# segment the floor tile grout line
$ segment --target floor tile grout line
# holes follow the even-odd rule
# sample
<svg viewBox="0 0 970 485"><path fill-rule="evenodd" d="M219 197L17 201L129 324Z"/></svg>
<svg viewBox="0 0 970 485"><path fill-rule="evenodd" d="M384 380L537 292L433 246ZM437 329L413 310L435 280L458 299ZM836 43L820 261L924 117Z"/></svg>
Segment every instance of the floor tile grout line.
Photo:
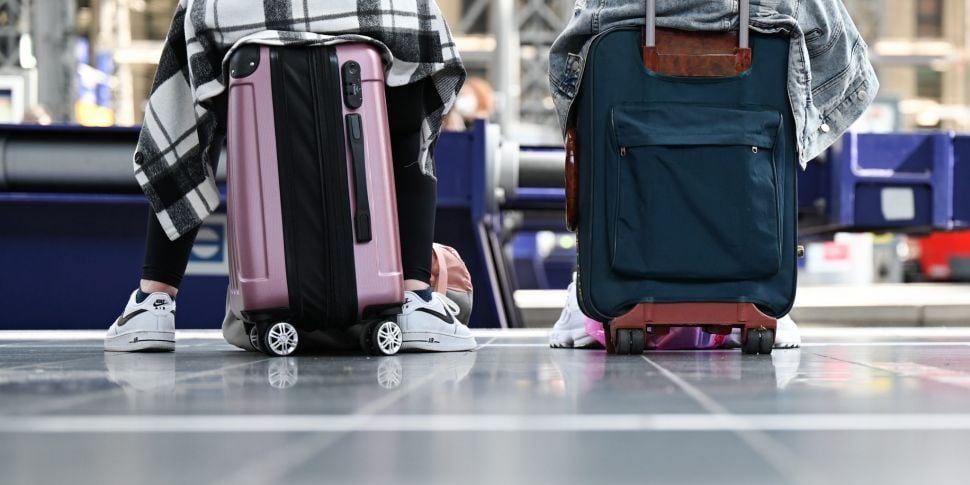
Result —
<svg viewBox="0 0 970 485"><path fill-rule="evenodd" d="M494 337L493 337L483 344L480 345L475 348L474 351L477 351L482 349L488 346L493 343L493 342L499 338L498 336Z"/></svg>
<svg viewBox="0 0 970 485"><path fill-rule="evenodd" d="M796 476L794 483L803 483L807 484L826 483L812 468L808 467L799 462L796 455L787 447L763 431L754 431L732 430L736 435L767 462L782 477ZM653 361L645 355L640 355L644 360L699 404L703 408L714 415L745 421L744 417L732 413L698 388L679 377L672 371Z"/></svg>
<svg viewBox="0 0 970 485"><path fill-rule="evenodd" d="M716 414L731 415L732 413L694 386L688 383L671 371L653 361L645 355L641 355L641 358L660 372L664 376L692 398L703 408L711 414Z"/></svg>
<svg viewBox="0 0 970 485"><path fill-rule="evenodd" d="M351 415L320 414L288 415L125 415L121 416L91 415L61 415L34 417L0 416L0 433L69 434L159 433L187 434L232 433L301 433L408 432L629 432L651 431L710 432L765 431L790 432L845 431L970 431L970 414L904 413L853 414L849 413L784 414L679 414L660 413L656 414L416 414L361 415L367 419L348 419Z"/></svg>
<svg viewBox="0 0 970 485"><path fill-rule="evenodd" d="M934 342L881 342L877 341L875 342L803 342L800 347L805 348L836 347L952 347L963 347L970 346L970 341Z"/></svg>
<svg viewBox="0 0 970 485"><path fill-rule="evenodd" d="M95 359L101 355L86 355L88 356L62 360L43 362L31 364L24 364L13 367L0 369L4 372L23 370L46 367L53 365L60 365L92 359Z"/></svg>
<svg viewBox="0 0 970 485"><path fill-rule="evenodd" d="M387 408L434 380L442 370L439 368L416 382L413 382L404 389L399 389L382 399L377 400L349 415L341 415L340 420L351 425L346 430L326 435L322 440L317 436L311 436L297 444L281 447L272 454L272 458L261 460L258 465L254 463L221 481L215 484L239 485L250 483L281 483L288 473L347 436L357 432L358 428L368 421L375 419L374 415ZM276 468L274 476L267 477L267 463L272 463ZM475 351L485 347L498 337L495 337L475 349Z"/></svg>
<svg viewBox="0 0 970 485"><path fill-rule="evenodd" d="M901 374L896 373L890 370L884 369L865 363L852 361L815 352L813 352L813 355L828 359L853 365L862 367L887 374L890 376L897 377L901 376ZM919 377L915 376L907 376L910 377Z"/></svg>
<svg viewBox="0 0 970 485"><path fill-rule="evenodd" d="M968 387L944 380L928 378L924 376L913 374L909 374L888 369L876 366L868 363L852 361L840 358L817 353L812 354L825 358L885 373L895 378L910 378L919 380L920 382L937 384L941 385L965 389Z"/></svg>

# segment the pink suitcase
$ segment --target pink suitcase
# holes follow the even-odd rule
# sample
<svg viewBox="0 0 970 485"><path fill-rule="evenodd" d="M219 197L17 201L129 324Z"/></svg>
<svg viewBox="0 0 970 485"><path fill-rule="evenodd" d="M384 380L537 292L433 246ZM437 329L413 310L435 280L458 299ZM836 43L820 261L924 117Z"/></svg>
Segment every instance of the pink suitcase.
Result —
<svg viewBox="0 0 970 485"><path fill-rule="evenodd" d="M395 193L384 91L383 61L375 49L365 44L343 44L325 47L278 47L251 45L238 49L230 60L228 127L228 221L230 264L230 304L233 312L243 318L255 347L271 355L290 355L309 332L324 332L327 341L358 344L368 351L390 355L400 350L401 332L394 318L404 300Z"/></svg>

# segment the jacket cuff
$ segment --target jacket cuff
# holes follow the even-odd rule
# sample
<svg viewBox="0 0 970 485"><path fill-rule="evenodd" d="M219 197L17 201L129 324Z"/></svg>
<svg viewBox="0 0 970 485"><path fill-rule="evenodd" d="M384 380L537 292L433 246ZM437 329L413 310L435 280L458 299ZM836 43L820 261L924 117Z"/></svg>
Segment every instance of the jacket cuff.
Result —
<svg viewBox="0 0 970 485"><path fill-rule="evenodd" d="M817 119L810 119L807 129L808 134L805 145L801 151L800 159L803 167L810 161L820 155L839 139L865 112L875 99L878 93L880 85L872 66L863 50L862 58L858 62L860 69L841 100Z"/></svg>

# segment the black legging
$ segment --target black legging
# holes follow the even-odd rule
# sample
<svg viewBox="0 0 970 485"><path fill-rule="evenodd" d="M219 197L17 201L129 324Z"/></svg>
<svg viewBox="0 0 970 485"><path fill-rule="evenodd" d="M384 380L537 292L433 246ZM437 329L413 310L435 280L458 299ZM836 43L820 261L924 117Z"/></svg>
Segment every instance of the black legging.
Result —
<svg viewBox="0 0 970 485"><path fill-rule="evenodd" d="M425 96L433 94L434 85L426 81L401 87L387 88L386 92L398 208L398 217L404 278L430 283L432 249L436 207L436 181L422 172L418 159L421 145L421 125L425 116L424 103ZM173 242L166 235L154 214L150 210L146 240L146 247L142 278L179 287L188 263L192 247L198 232L198 227ZM210 153L210 160L218 160L218 153Z"/></svg>

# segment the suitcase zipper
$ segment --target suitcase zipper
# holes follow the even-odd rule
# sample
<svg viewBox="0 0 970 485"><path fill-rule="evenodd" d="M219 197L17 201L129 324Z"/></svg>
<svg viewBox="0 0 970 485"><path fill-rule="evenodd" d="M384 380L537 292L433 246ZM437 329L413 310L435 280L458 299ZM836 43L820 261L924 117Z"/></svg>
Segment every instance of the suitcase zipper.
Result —
<svg viewBox="0 0 970 485"><path fill-rule="evenodd" d="M357 302L355 268L353 257L353 227L351 219L343 136L341 98L330 87L339 86L339 82L327 77L333 63L326 63L328 52L321 52L322 48L274 48L273 76L274 108L276 112L277 153L279 164L288 286L290 294L290 314L292 323L307 330L341 330L356 322ZM336 56L331 48L329 54Z"/></svg>
<svg viewBox="0 0 970 485"><path fill-rule="evenodd" d="M313 114L316 136L316 143L317 161L320 175L321 199L322 210L320 212L323 228L330 228L332 219L330 212L332 205L329 201L329 191L327 185L327 177L325 171L326 157L323 152L323 147L326 140L323 125L325 120L321 120L322 105L321 94L319 88L320 81L317 74L320 67L317 61L319 50L313 49L308 57L309 65L310 83L313 103L315 107ZM333 257L331 244L324 244L322 249L325 254L323 260L324 274L332 276L332 261ZM323 294L332 295L329 278L324 278ZM325 301L322 309L325 316L329 321L331 301Z"/></svg>
<svg viewBox="0 0 970 485"><path fill-rule="evenodd" d="M293 194L283 188L284 181L292 178L295 168L289 161L294 159L288 144L278 142L286 131L286 124L285 120L289 118L289 109L288 90L281 88L287 84L284 68L284 58L283 53L276 49L270 49L271 82L275 123L274 129L277 137L277 166L279 173L280 186L281 217L284 234L283 238L285 263L286 279L289 295L289 318L295 318L302 314L304 309L304 299L298 283L301 279L301 274L299 266L291 262L297 251L297 246L293 230L294 204L292 199Z"/></svg>
<svg viewBox="0 0 970 485"><path fill-rule="evenodd" d="M343 105L341 98L333 99L327 97L332 94L328 89L336 88L340 94L339 65L335 48L316 49L311 57L312 63L314 101L318 107L316 112L318 139L318 153L321 169L325 223L324 227L337 231L344 217L350 217L350 213L342 214L339 209L349 204L349 193L334 189L337 184L348 185L347 171L340 168L347 166L347 158L344 152ZM326 292L327 298L325 313L330 324L344 327L356 324L357 310L356 273L352 241L354 237L352 228L348 228L352 232L345 234L341 231L326 247L325 270L328 275ZM350 249L349 254L343 254L342 249Z"/></svg>

